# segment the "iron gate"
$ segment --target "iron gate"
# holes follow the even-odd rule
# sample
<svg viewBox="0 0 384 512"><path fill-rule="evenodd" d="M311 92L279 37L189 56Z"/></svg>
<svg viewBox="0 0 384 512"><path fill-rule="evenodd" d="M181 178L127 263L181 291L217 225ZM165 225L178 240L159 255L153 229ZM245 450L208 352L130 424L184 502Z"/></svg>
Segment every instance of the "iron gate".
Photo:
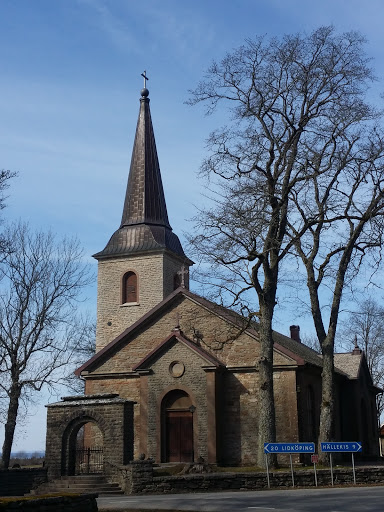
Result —
<svg viewBox="0 0 384 512"><path fill-rule="evenodd" d="M76 449L76 455L75 474L86 474L103 473L103 447L87 447L89 448Z"/></svg>

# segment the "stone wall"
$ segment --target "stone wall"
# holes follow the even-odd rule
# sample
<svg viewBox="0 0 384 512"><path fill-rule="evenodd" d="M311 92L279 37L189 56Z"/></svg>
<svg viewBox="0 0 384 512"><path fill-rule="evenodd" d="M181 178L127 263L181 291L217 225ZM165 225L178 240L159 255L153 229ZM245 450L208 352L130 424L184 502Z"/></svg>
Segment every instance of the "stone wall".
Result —
<svg viewBox="0 0 384 512"><path fill-rule="evenodd" d="M24 469L0 469L0 496L21 496L36 488L41 484L47 482L47 470L44 468L26 468Z"/></svg>
<svg viewBox="0 0 384 512"><path fill-rule="evenodd" d="M15 511L19 512L34 512L37 510L47 512L66 512L69 510L72 512L97 512L98 509L96 499L98 494L87 494L83 495L75 495L41 498L26 498L18 500L0 500L0 512L7 512Z"/></svg>
<svg viewBox="0 0 384 512"><path fill-rule="evenodd" d="M121 478L120 484L126 494L160 494L194 492L210 492L228 490L260 490L268 488L267 473L235 473L227 472L199 474L186 474L182 475L157 477L150 461L136 461L124 468L124 478ZM384 484L384 468L362 467L356 469L356 484ZM292 482L291 471L271 471L270 476L270 486L276 488L292 488ZM294 474L296 487L315 487L314 470L297 470ZM353 485L353 474L351 468L345 469L334 469L334 485ZM318 486L331 486L331 477L330 470L317 470Z"/></svg>

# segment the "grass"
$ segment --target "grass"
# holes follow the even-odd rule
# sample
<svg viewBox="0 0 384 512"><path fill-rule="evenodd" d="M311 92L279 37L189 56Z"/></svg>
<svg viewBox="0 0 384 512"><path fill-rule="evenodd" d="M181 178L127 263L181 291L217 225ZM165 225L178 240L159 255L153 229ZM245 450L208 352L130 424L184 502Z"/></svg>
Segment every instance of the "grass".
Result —
<svg viewBox="0 0 384 512"><path fill-rule="evenodd" d="M213 472L224 473L262 473L266 472L266 469L255 466L213 466L212 468ZM176 464L172 466L161 466L157 468L154 468L154 476L163 477L180 475L186 464ZM304 471L313 471L313 465L305 466L295 464L293 468L295 472ZM275 468L270 468L270 472L290 472L290 465L286 465ZM316 465L316 470L330 470L330 466ZM334 470L339 469L352 469L348 466L344 466L338 465L334 466Z"/></svg>

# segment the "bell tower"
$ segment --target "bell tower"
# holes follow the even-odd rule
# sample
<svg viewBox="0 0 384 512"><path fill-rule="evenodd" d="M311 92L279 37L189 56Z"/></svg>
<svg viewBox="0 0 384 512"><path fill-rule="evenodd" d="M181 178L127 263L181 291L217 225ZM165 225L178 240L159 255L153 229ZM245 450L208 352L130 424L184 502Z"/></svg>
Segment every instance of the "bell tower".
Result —
<svg viewBox="0 0 384 512"><path fill-rule="evenodd" d="M173 232L169 223L149 105L149 90L145 87L141 90L140 107L122 216L120 227L114 232L104 249L94 255L98 262L97 325L96 342L97 352L161 301L179 286L189 287L188 267L194 263L185 254L178 238ZM147 79L144 71L144 84Z"/></svg>

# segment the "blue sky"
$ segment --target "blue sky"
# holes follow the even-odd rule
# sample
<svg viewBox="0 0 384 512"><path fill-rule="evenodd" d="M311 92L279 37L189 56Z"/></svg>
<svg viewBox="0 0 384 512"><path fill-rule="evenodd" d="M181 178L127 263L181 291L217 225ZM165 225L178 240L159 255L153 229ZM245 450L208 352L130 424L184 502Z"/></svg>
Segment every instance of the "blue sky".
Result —
<svg viewBox="0 0 384 512"><path fill-rule="evenodd" d="M59 234L77 235L83 244L88 261L97 269L92 254L102 249L120 221L142 86L141 71L147 70L153 120L171 226L181 239L191 225L186 221L194 215L194 205L203 201L201 194L203 187L195 174L204 155L204 140L211 129L224 121L220 114L206 119L199 107L192 108L185 105L189 89L194 87L211 61L241 44L247 38L264 34L270 36L299 31L309 31L321 25L332 24L340 31L357 29L368 37L367 49L380 82L384 78L383 47L384 3L380 0L321 0L239 0L235 3L211 0L189 2L178 0L148 0L141 2L130 0L0 0L0 113L0 167L17 171L19 175L12 183L4 215L7 220L22 218L29 221L32 227L51 228ZM14 449L43 450L45 442L45 408L46 396L42 395L32 417L19 431ZM95 310L95 285L87 290L89 311ZM289 323L300 323L300 319L291 319L284 328L281 322L278 329L286 333Z"/></svg>

